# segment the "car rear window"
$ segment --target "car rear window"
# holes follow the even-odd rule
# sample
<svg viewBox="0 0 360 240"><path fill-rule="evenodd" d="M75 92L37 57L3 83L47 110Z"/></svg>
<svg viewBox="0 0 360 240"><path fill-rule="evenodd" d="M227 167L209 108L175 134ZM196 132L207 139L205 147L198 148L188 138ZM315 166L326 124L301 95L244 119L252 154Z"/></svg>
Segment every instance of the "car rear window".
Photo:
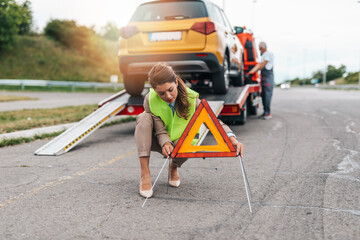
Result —
<svg viewBox="0 0 360 240"><path fill-rule="evenodd" d="M138 7L136 11L130 21L130 22L149 21L179 20L181 19L196 18L207 17L207 14L205 6L203 2L187 1L178 1L174 2L157 2L144 4Z"/></svg>

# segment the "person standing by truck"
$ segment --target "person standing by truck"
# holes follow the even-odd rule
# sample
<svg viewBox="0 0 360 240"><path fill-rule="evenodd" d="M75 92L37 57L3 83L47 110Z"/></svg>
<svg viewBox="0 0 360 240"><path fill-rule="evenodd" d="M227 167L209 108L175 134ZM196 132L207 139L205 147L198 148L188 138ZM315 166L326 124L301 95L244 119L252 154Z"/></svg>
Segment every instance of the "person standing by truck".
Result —
<svg viewBox="0 0 360 240"><path fill-rule="evenodd" d="M272 53L267 50L267 46L265 42L260 42L259 45L259 49L261 53L261 59L260 63L259 63L246 74L249 75L261 70L261 82L262 92L261 94L264 111L263 115L261 115L262 118L266 120L271 119L272 115L271 114L271 108L270 108L273 91L274 81L273 68L274 64L274 60L273 53Z"/></svg>

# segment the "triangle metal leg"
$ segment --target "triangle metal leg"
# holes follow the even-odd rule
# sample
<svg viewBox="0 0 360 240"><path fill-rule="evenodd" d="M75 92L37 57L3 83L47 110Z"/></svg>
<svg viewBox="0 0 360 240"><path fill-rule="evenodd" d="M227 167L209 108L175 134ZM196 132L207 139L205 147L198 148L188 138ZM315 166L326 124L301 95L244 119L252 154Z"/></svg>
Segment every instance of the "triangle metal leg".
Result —
<svg viewBox="0 0 360 240"><path fill-rule="evenodd" d="M164 164L163 164L161 169L157 177L152 186L151 190L153 190L154 187L158 179L161 174L162 171L165 166L166 162L170 159L169 158L168 156L164 162ZM149 197L146 197L146 198L142 206L142 209L145 205L145 204Z"/></svg>
<svg viewBox="0 0 360 240"><path fill-rule="evenodd" d="M242 161L240 163L242 164L245 175L245 177L248 188L250 195L250 199L251 199L253 195L251 189L247 176L245 169L245 168Z"/></svg>
<svg viewBox="0 0 360 240"><path fill-rule="evenodd" d="M168 175L167 190L167 195L168 193L169 186L170 176L170 167L172 159L168 158L169 160Z"/></svg>
<svg viewBox="0 0 360 240"><path fill-rule="evenodd" d="M251 204L250 200L249 191L248 189L250 189L250 188L247 178L243 164L242 160L240 156L238 156L238 157L240 161L241 168L244 182L247 198L250 211L251 214L252 212Z"/></svg>

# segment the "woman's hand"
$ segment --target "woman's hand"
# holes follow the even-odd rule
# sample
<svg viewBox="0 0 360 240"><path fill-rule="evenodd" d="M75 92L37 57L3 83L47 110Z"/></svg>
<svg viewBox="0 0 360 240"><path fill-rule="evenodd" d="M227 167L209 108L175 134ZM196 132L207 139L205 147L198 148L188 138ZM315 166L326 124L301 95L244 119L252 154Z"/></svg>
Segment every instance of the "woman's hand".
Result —
<svg viewBox="0 0 360 240"><path fill-rule="evenodd" d="M162 154L166 157L168 157L170 155L174 148L170 142L167 142L163 145L162 150Z"/></svg>
<svg viewBox="0 0 360 240"><path fill-rule="evenodd" d="M230 140L234 146L236 150L238 156L240 153L240 157L243 158L244 145L242 143L238 142L236 138L232 136L231 135Z"/></svg>

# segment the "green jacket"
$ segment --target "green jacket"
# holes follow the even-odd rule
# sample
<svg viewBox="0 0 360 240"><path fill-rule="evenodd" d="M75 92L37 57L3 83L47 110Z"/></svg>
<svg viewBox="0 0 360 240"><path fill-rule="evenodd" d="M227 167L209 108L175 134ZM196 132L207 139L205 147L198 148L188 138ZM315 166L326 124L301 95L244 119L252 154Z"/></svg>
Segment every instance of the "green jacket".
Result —
<svg viewBox="0 0 360 240"><path fill-rule="evenodd" d="M190 105L190 117L186 120L180 117L175 113L174 115L168 104L160 98L157 94L151 87L149 97L149 106L152 113L156 116L160 117L162 121L163 121L170 136L171 142L180 138L196 109L196 98L200 95L194 91L189 88L187 88Z"/></svg>

